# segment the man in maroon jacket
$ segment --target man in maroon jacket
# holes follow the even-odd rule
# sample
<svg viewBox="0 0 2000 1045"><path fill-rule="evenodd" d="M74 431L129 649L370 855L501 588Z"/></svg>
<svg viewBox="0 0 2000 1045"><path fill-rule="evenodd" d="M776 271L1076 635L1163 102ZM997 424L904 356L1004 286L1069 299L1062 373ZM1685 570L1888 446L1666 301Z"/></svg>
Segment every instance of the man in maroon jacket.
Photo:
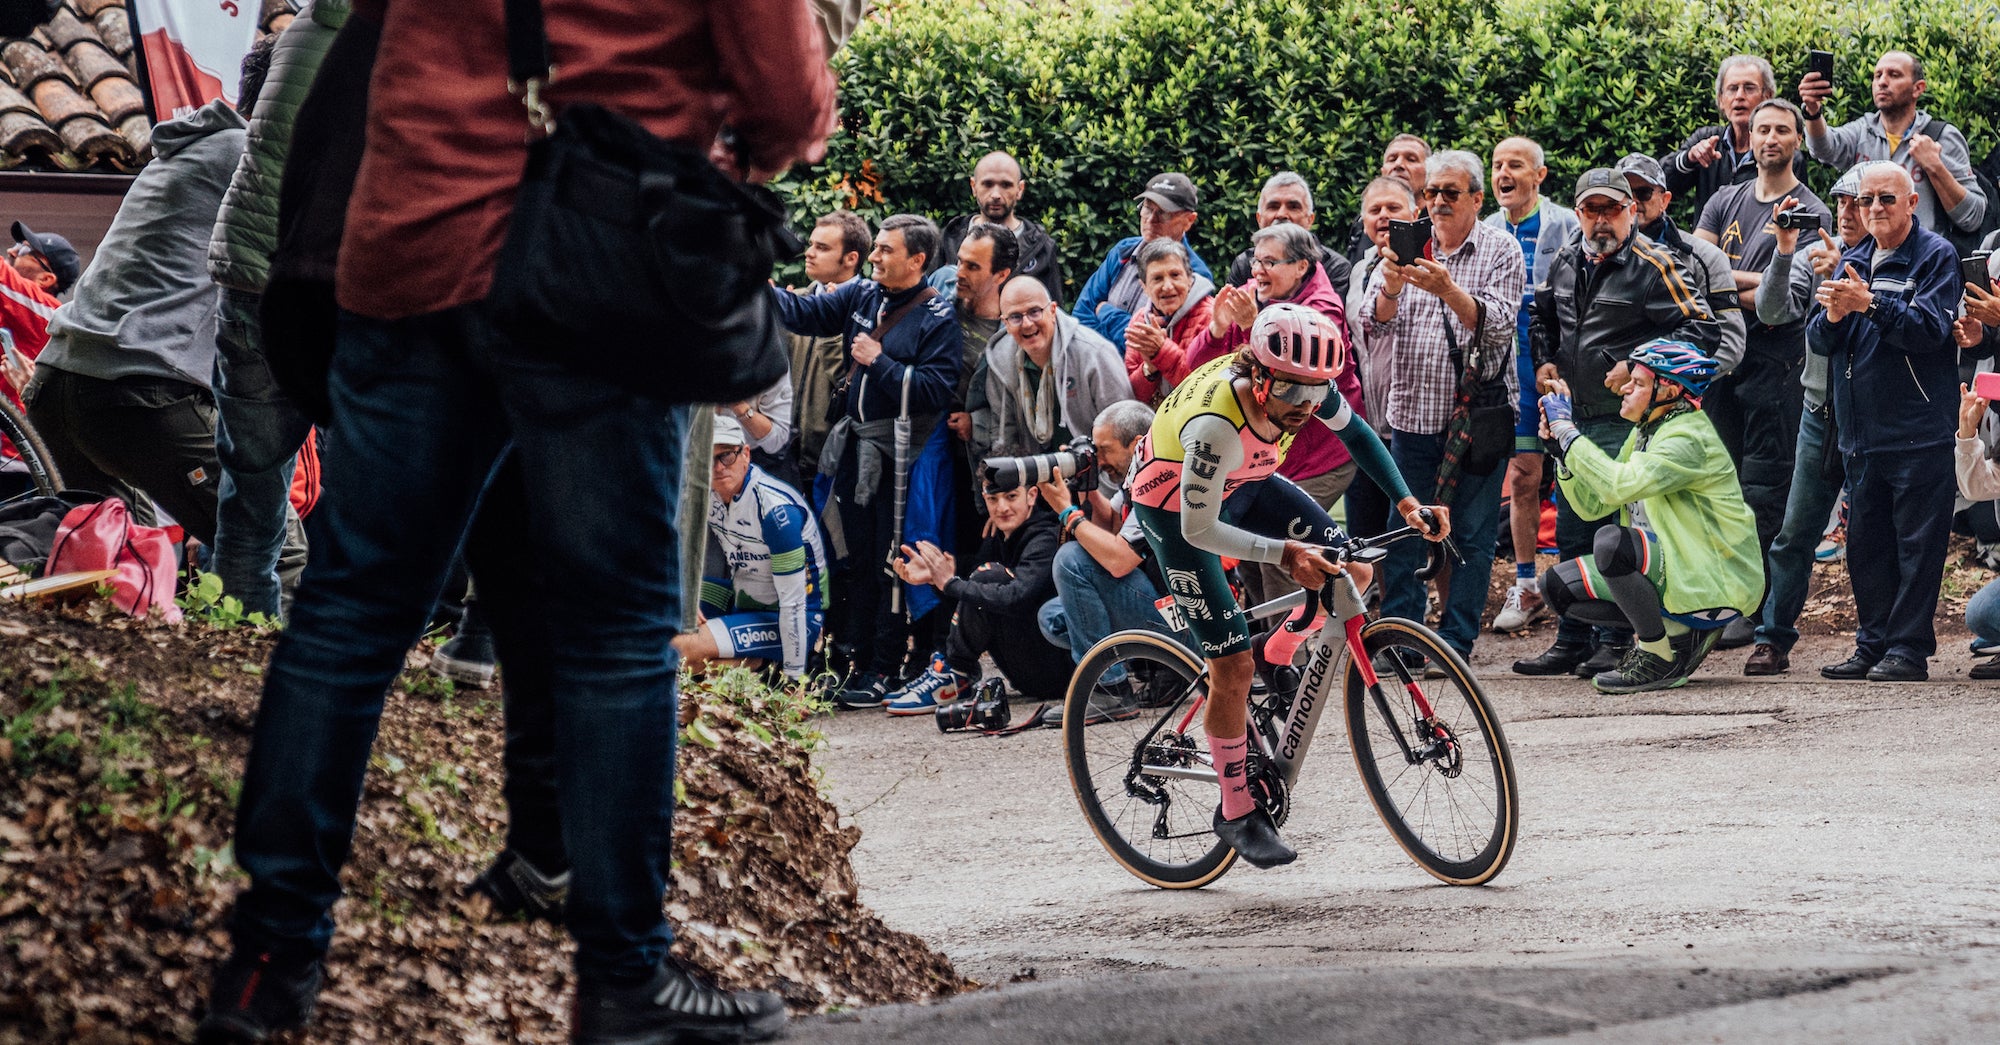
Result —
<svg viewBox="0 0 2000 1045"><path fill-rule="evenodd" d="M309 1020L334 926L331 917L384 694L424 624L495 464L509 450L526 494L521 533L558 583L541 592L539 635L516 646L495 626L509 675L538 678L554 738L560 832L570 867L541 869L567 885L565 924L577 942L576 1042L761 1039L777 1032L785 1015L775 994L718 991L673 962L661 906L670 864L675 722L673 635L681 614L675 514L690 415L559 364L512 351L483 310L527 155L523 106L509 95L502 0L356 0L354 17L379 24L382 38L370 85L366 149L350 203L338 264L339 336L328 379L333 418L315 551L268 674L238 807L236 856L251 878L231 921L235 952L218 971L200 1041L256 1041ZM818 25L798 0L718 0L676 4L570 0L544 4L550 49L560 72L544 95L555 108L590 101L623 113L661 137L708 149L727 123L743 163L759 180L821 154L834 103Z"/></svg>

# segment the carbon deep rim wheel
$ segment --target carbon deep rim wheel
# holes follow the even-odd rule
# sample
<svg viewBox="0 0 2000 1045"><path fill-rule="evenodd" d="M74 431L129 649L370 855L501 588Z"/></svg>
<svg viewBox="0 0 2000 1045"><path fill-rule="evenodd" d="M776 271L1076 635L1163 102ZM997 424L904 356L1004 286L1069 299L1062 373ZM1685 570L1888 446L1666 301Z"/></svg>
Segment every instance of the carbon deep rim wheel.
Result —
<svg viewBox="0 0 2000 1045"><path fill-rule="evenodd" d="M1383 618L1363 629L1363 640L1372 662L1391 668L1381 672L1380 700L1365 688L1357 665L1349 661L1345 680L1348 729L1354 759L1372 803L1400 846L1426 872L1451 885L1479 885L1494 879L1507 864L1518 834L1518 795L1511 755L1497 716L1464 661L1425 626L1401 618ZM1429 723L1419 723L1410 687L1424 694L1435 715ZM1403 662L1416 665L1397 673L1382 655L1392 649L1407 651ZM1424 679L1425 661L1444 670L1443 679ZM1416 754L1411 758L1396 738L1399 730Z"/></svg>
<svg viewBox="0 0 2000 1045"><path fill-rule="evenodd" d="M1212 768L1199 715L1190 715L1203 662L1178 641L1155 632L1139 630L1116 633L1095 645L1075 671L1064 706L1065 756L1072 787L1094 835L1117 862L1137 878L1160 888L1192 889L1214 882L1234 864L1237 853L1214 836L1212 818L1219 799L1216 783L1140 772L1140 765ZM1092 697L1106 671L1119 664L1144 685L1146 702L1163 706L1141 708L1133 717L1083 724L1092 711Z"/></svg>
<svg viewBox="0 0 2000 1045"><path fill-rule="evenodd" d="M23 413L4 397L0 397L0 433L11 440L34 481L37 493L44 496L51 496L64 490L62 479L51 454Z"/></svg>

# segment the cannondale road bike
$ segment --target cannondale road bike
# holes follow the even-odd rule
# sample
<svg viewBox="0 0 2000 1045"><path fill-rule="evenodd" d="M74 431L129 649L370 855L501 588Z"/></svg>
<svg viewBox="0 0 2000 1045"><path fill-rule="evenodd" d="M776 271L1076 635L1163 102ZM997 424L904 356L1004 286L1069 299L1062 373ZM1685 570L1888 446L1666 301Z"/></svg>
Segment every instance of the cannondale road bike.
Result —
<svg viewBox="0 0 2000 1045"><path fill-rule="evenodd" d="M1281 827L1289 816L1293 789L1328 701L1340 686L1354 761L1374 807L1400 846L1429 874L1451 885L1480 885L1496 877L1508 862L1518 833L1516 775L1500 721L1464 660L1422 623L1398 617L1367 621L1361 594L1344 572L1316 593L1299 591L1249 610L1253 621L1291 614L1282 626L1295 633L1310 627L1309 599L1328 610L1323 626L1307 641L1308 661L1297 687L1273 687L1250 702L1250 789L1260 805ZM1238 854L1211 831L1219 785L1201 726L1208 679L1205 661L1183 643L1158 631L1132 630L1111 634L1088 651L1072 678L1065 705L1065 751L1072 786L1093 833L1118 863L1141 880L1162 888L1185 889L1206 886L1228 871ZM1379 563L1392 542L1421 535L1413 527L1323 550L1340 563ZM1140 695L1141 713L1117 720L1099 681L1122 665Z"/></svg>

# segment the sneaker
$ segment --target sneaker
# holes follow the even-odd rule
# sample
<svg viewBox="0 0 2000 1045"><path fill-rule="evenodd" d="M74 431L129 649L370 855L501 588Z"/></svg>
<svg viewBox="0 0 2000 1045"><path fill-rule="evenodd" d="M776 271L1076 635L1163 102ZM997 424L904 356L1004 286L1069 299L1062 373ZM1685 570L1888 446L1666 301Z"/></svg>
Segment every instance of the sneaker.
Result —
<svg viewBox="0 0 2000 1045"><path fill-rule="evenodd" d="M1592 678L1592 684L1600 693L1621 694L1675 688L1686 683L1688 675L1677 670L1679 657L1672 660L1660 657L1645 649L1634 645L1616 667Z"/></svg>
<svg viewBox="0 0 2000 1045"><path fill-rule="evenodd" d="M1215 834L1255 867L1267 868L1292 863L1298 854L1283 841L1269 815L1262 808L1254 809L1243 817L1235 820L1226 820L1219 806L1214 815L1213 826Z"/></svg>
<svg viewBox="0 0 2000 1045"><path fill-rule="evenodd" d="M479 690L489 688L495 676L497 659L491 632L487 628L466 626L433 654L430 667L433 673L450 680L457 685Z"/></svg>
<svg viewBox="0 0 2000 1045"><path fill-rule="evenodd" d="M778 1035L787 1016L781 997L769 991L723 991L672 956L667 957L648 983L624 988L578 987L571 1041L580 1045L625 1045L638 1043L763 1041Z"/></svg>
<svg viewBox="0 0 2000 1045"><path fill-rule="evenodd" d="M1083 725L1088 726L1105 722L1126 720L1136 717L1140 712L1140 707L1132 680L1128 677L1116 683L1107 684L1101 683L1096 687L1091 696L1083 718Z"/></svg>
<svg viewBox="0 0 2000 1045"><path fill-rule="evenodd" d="M900 689L887 694L883 704L887 714L895 716L930 715L940 705L956 700L969 681L943 665L942 660L934 660L931 668Z"/></svg>
<svg viewBox="0 0 2000 1045"><path fill-rule="evenodd" d="M552 877L546 875L513 850L503 850L491 865L464 887L465 895L482 895L488 898L499 916L506 919L520 919L561 924L571 876L567 871Z"/></svg>
<svg viewBox="0 0 2000 1045"><path fill-rule="evenodd" d="M889 687L887 679L880 674L867 673L857 677L851 686L840 693L835 702L841 708L853 709L878 708L885 702Z"/></svg>
<svg viewBox="0 0 2000 1045"><path fill-rule="evenodd" d="M323 975L323 963L316 958L302 965L282 962L269 952L250 954L234 951L215 973L209 997L209 1007L197 1029L195 1039L196 1045L232 1045L263 1042L280 1033L305 1026L313 1014Z"/></svg>
<svg viewBox="0 0 2000 1045"><path fill-rule="evenodd" d="M1846 554L1844 529L1837 529L1832 533L1827 535L1817 546L1814 553L1815 561L1823 563L1843 561Z"/></svg>
<svg viewBox="0 0 2000 1045"><path fill-rule="evenodd" d="M1536 591L1517 582L1508 589L1504 605L1492 623L1491 630L1498 633L1509 633L1522 630L1548 613L1548 608L1542 596Z"/></svg>

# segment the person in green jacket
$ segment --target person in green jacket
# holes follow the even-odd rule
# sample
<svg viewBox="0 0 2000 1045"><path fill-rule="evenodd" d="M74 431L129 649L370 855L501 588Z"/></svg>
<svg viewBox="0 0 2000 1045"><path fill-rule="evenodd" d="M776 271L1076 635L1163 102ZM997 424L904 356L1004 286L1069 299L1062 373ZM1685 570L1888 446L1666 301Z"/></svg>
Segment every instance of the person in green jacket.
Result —
<svg viewBox="0 0 2000 1045"><path fill-rule="evenodd" d="M1551 442L1563 466L1557 477L1563 494L1583 517L1603 517L1619 510L1619 523L1599 529L1591 556L1566 561L1544 576L1543 593L1551 607L1577 621L1602 626L1631 625L1637 642L1619 666L1592 681L1600 693L1626 693L1679 687L1693 674L1727 623L1759 606L1764 588L1763 564L1753 515L1743 499L1735 468L1713 425L1700 408L1702 396L1718 368L1716 360L1685 341L1657 339L1637 347L1606 383L1622 382L1621 416L1637 425L1615 459L1578 435L1567 386L1560 382L1541 401L1543 438Z"/></svg>

